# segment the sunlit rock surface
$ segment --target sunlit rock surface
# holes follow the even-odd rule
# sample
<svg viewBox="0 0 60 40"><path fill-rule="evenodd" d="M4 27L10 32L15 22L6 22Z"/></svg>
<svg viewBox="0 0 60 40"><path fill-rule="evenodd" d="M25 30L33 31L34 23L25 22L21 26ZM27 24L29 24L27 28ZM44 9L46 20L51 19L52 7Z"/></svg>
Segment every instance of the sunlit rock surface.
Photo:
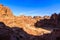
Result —
<svg viewBox="0 0 60 40"><path fill-rule="evenodd" d="M44 17L41 17L41 16L34 16L34 17L31 17L31 16L25 16L25 15L21 15L21 16L14 16L10 9L7 7L1 4L0 4L0 40L8 40L9 39L9 40L56 40L56 39L60 38L60 35L59 32L60 32L60 30L57 29L54 29L54 27L56 28L56 27L60 27L60 14L53 14L51 17L50 16L44 16ZM56 32L58 32L56 33ZM50 27L51 27L51 28ZM53 27L53 28L52 27ZM55 31L56 30L56 31ZM56 35L56 36L55 36Z"/></svg>

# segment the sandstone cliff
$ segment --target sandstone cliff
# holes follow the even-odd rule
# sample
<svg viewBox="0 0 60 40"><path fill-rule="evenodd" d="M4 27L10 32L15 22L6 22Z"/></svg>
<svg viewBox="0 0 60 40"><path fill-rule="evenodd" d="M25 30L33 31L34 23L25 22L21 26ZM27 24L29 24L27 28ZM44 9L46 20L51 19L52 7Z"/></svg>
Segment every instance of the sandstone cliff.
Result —
<svg viewBox="0 0 60 40"><path fill-rule="evenodd" d="M44 17L41 17L41 16L34 16L34 17L31 17L31 16L25 16L25 15L21 15L21 16L15 16L15 15L14 16L10 9L8 7L4 6L2 4L0 4L0 22L3 22L3 23L0 23L0 28L1 28L0 30L2 31L0 31L1 34L0 35L1 35L0 37L3 35L5 35L2 37L3 39L4 37L8 37L8 40L10 38L11 40L16 40L16 37L17 39L21 39L21 40L28 40L29 39L29 40L46 40L47 39L47 40L50 40L51 39L51 33L53 31L53 29L49 27L55 27L57 26L60 27L60 14L54 14L51 17L50 16L44 16ZM50 35L45 36L45 34L50 34ZM54 35L52 37L54 39ZM5 25L3 23L5 23ZM39 28L37 28L38 26ZM43 34L44 36L42 36ZM6 30L4 31L4 30ZM14 36L16 36L14 37ZM48 37L48 36L50 36ZM41 37L43 37L41 38ZM7 25L7 26L6 26ZM47 28L46 28L47 27ZM13 35L12 35L13 34ZM58 34L57 34L58 35ZM40 37L41 36L41 37ZM11 38L10 37L11 37ZM49 38L50 37L50 38ZM1 39L1 38L0 38Z"/></svg>

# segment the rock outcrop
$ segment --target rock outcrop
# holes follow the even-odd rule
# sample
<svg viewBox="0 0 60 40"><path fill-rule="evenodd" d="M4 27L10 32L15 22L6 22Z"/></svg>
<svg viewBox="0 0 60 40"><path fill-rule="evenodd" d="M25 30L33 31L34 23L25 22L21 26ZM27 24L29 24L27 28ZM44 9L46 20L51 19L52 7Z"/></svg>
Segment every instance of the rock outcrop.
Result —
<svg viewBox="0 0 60 40"><path fill-rule="evenodd" d="M35 25L37 27L45 27L56 28L60 28L60 14L58 14L54 13L54 15L53 13L49 19L44 19L36 22Z"/></svg>
<svg viewBox="0 0 60 40"><path fill-rule="evenodd" d="M11 11L8 7L6 7L1 4L0 5L0 15L1 17L5 17L8 16L6 17L13 16L12 12Z"/></svg>
<svg viewBox="0 0 60 40"><path fill-rule="evenodd" d="M31 17L31 16L25 16L25 15L21 15L21 16L14 16L11 11L8 7L3 6L2 4L0 4L0 40L8 40L9 39L9 40L56 40L55 38L57 38L57 39L60 38L60 34L59 34L60 30L59 29L60 29L60 14L57 14L55 13L55 14L52 14L51 18L50 16L44 16L44 17L41 17L41 16L34 16L34 17ZM58 31L53 31L54 29ZM38 29L37 27L39 27ZM56 27L57 29L55 29ZM57 35L56 37L55 35ZM57 34L56 33L57 32ZM6 25L7 25L7 26ZM59 28L59 29L58 28ZM59 36L58 36L59 35ZM55 37L55 38L54 38Z"/></svg>

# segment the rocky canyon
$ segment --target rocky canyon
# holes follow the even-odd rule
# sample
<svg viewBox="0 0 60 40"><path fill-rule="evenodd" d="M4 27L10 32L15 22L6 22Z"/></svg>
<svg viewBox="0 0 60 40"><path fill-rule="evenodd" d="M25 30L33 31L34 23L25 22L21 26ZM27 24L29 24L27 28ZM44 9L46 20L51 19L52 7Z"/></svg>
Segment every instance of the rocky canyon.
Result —
<svg viewBox="0 0 60 40"><path fill-rule="evenodd" d="M55 13L50 16L42 16L44 17L38 16L32 16L34 17L30 16L21 15L19 16L15 16L12 11L11 11L9 7L3 6L5 5L0 4L0 40L60 40L60 13L58 14Z"/></svg>

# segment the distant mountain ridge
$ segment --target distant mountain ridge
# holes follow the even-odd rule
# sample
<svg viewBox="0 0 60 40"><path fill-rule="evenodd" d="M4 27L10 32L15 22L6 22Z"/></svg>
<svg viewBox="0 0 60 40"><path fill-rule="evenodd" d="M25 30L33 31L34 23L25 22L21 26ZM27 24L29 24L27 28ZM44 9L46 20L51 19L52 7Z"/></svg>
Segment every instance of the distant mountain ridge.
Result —
<svg viewBox="0 0 60 40"><path fill-rule="evenodd" d="M4 22L7 26L12 27L17 27L22 28L28 33L34 35L39 35L35 33L37 32L33 31L37 28L35 28L35 23L40 20L45 18L49 19L51 17L47 16L43 17L39 16L34 16L34 17L22 15L21 16L17 16L13 15L13 14L9 8L5 6L4 7L1 3L0 6L0 22ZM33 32L27 32L31 30ZM34 28L32 30L29 28ZM27 28L29 29L26 29ZM40 30L40 29L39 28L39 30ZM49 31L48 30L48 32L49 32Z"/></svg>
<svg viewBox="0 0 60 40"><path fill-rule="evenodd" d="M13 14L9 8L5 6L4 7L1 3L0 5L0 40L9 40L7 39L12 40L60 40L60 13L58 14L55 13L50 16L43 16L45 17L38 16L34 16L34 17L22 15L21 16L17 16L13 15Z"/></svg>
<svg viewBox="0 0 60 40"><path fill-rule="evenodd" d="M48 18L50 17L46 16L44 18L40 16L33 16L35 17L21 15L22 16L17 16L13 15L12 11L7 7L2 5L1 3L0 5L0 16L1 20L0 21L2 21L8 25L10 26L17 26L18 25L22 27L26 25L22 25L25 24L29 24L33 26L34 26L34 23L39 20L41 19ZM12 25L12 24L13 24L14 25Z"/></svg>

